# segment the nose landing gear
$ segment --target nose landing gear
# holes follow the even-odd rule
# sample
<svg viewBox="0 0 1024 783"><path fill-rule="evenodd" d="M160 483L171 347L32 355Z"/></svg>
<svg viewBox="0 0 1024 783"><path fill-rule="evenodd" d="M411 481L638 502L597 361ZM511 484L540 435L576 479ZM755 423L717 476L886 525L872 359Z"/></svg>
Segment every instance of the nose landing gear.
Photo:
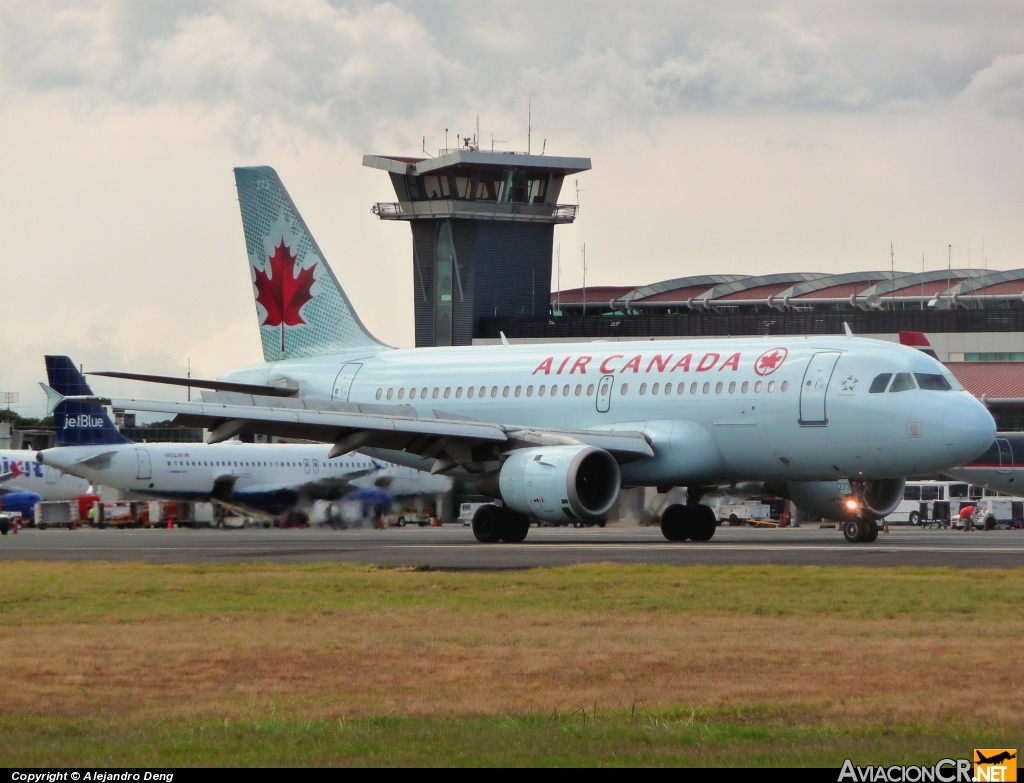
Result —
<svg viewBox="0 0 1024 783"><path fill-rule="evenodd" d="M858 519L847 520L843 525L843 533L846 540L850 543L870 543L876 540L879 534L879 529L877 521L872 519Z"/></svg>

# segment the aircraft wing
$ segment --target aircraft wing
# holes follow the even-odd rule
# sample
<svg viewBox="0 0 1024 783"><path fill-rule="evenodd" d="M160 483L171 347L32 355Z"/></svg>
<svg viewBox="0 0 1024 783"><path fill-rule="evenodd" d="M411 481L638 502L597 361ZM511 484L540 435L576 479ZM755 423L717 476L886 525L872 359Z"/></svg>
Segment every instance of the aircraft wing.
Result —
<svg viewBox="0 0 1024 783"><path fill-rule="evenodd" d="M4 483L13 479L20 474L13 471L8 471L8 472L0 474L0 484Z"/></svg>
<svg viewBox="0 0 1024 783"><path fill-rule="evenodd" d="M176 414L176 424L210 429L209 442L219 442L243 433L305 439L335 444L329 458L363 447L410 453L424 460L434 460L431 473L445 472L460 465L471 472L485 471L484 463L496 461L498 455L515 449L540 446L588 444L609 451L620 463L654 455L651 447L643 433L626 431L599 431L535 427L475 421L427 408L359 404L318 400L277 398L227 392L204 395L203 402L176 402L104 397L67 397L68 400L109 405L126 410ZM64 399L51 390L47 392L52 406Z"/></svg>

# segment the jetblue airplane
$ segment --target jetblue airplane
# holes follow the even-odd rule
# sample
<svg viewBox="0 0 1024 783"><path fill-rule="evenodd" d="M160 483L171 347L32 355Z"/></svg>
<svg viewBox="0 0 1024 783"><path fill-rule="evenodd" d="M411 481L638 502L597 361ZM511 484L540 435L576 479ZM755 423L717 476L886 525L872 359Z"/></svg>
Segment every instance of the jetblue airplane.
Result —
<svg viewBox="0 0 1024 783"><path fill-rule="evenodd" d="M625 342L394 349L378 341L361 322L275 171L269 167L236 168L235 172L265 362L202 381L114 372L103 374L204 388L202 403L81 397L77 403L86 407L104 403L131 410L176 413L179 423L210 428L212 442L243 432L259 432L332 442L330 457L356 449L371 456L475 482L478 491L503 503L482 505L473 519L473 532L481 542L519 542L527 536L531 517L556 522L603 518L615 502L621 486L687 487L687 502L666 507L660 523L666 539L706 541L716 532L715 513L699 499L711 488L744 480L761 480L804 510L841 521L849 541L873 541L878 522L902 500L905 476L939 471L968 461L990 446L996 429L992 417L938 361L913 348L848 336L677 340Z"/></svg>
<svg viewBox="0 0 1024 783"><path fill-rule="evenodd" d="M59 446L37 454L38 465L86 478L95 484L114 487L137 496L198 501L217 500L248 510L275 516L302 513L314 500L352 497L380 511L389 507L395 496L435 495L450 490L452 483L448 477L421 474L352 452L328 457L330 446L319 444L247 444L232 440L214 445L187 443L134 443L120 434L102 408L67 401L54 409ZM64 395L93 395L90 387L67 356L46 356L49 386Z"/></svg>
<svg viewBox="0 0 1024 783"><path fill-rule="evenodd" d="M35 505L41 501L57 501L72 500L88 493L89 482L76 477L63 474L58 470L46 466L34 459L35 453L23 450L1 450L0 455L0 512L16 512L27 518L33 514Z"/></svg>

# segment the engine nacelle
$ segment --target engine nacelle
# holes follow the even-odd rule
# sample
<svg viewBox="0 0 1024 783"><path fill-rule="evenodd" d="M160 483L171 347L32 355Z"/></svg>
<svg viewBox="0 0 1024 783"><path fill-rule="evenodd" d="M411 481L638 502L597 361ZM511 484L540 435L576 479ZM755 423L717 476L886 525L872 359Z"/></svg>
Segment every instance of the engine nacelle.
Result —
<svg viewBox="0 0 1024 783"><path fill-rule="evenodd" d="M503 464L498 475L498 493L506 506L517 512L551 522L564 522L582 519L597 519L603 517L611 508L617 499L621 482L618 464L608 452L595 447L583 445L526 448L513 452Z"/></svg>
<svg viewBox="0 0 1024 783"><path fill-rule="evenodd" d="M841 521L858 518L878 520L893 512L903 498L905 479L887 479L885 480L855 481L786 482L782 487L774 482L766 483L766 489L779 496L788 498L801 510L832 520Z"/></svg>

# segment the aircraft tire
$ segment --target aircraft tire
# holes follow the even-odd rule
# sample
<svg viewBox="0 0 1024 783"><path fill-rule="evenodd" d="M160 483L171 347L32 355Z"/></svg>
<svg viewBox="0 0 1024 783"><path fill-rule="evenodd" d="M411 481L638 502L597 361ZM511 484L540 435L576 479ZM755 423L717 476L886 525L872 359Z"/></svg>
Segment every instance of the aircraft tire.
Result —
<svg viewBox="0 0 1024 783"><path fill-rule="evenodd" d="M863 540L864 543L871 543L878 539L879 531L879 527L876 520L868 520L867 525L868 531L867 535Z"/></svg>
<svg viewBox="0 0 1024 783"><path fill-rule="evenodd" d="M672 504L665 508L661 517L661 529L664 536L668 541L685 541L690 538L693 531L694 513L685 506L680 504Z"/></svg>
<svg viewBox="0 0 1024 783"><path fill-rule="evenodd" d="M868 531L866 523L860 519L852 519L843 523L843 533L846 540L850 543L860 543L864 541Z"/></svg>
<svg viewBox="0 0 1024 783"><path fill-rule="evenodd" d="M691 523L690 539L696 542L704 542L708 541L713 537L718 525L718 521L714 511L707 505L699 504L694 511Z"/></svg>
<svg viewBox="0 0 1024 783"><path fill-rule="evenodd" d="M530 519L526 516L504 509L501 521L501 540L506 543L520 543L527 537L530 527Z"/></svg>
<svg viewBox="0 0 1024 783"><path fill-rule="evenodd" d="M502 519L502 511L498 506L491 504L486 504L479 507L473 516L472 527L475 538L482 543L496 543L501 540L503 530Z"/></svg>

